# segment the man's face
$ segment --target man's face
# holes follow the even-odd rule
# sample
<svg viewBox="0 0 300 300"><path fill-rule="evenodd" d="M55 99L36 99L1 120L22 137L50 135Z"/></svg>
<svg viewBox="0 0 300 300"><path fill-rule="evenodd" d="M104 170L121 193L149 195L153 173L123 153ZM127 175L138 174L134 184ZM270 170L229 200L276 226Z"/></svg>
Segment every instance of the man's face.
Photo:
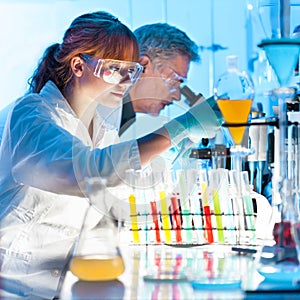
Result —
<svg viewBox="0 0 300 300"><path fill-rule="evenodd" d="M136 84L130 89L130 95L133 106L135 112L141 112L153 115L159 115L160 111L167 105L172 104L174 100L179 101L180 99L180 91L179 87L183 77L186 79L189 68L190 60L185 56L179 55L163 64L160 64L159 68L147 57L142 57L140 62L144 67L144 72Z"/></svg>

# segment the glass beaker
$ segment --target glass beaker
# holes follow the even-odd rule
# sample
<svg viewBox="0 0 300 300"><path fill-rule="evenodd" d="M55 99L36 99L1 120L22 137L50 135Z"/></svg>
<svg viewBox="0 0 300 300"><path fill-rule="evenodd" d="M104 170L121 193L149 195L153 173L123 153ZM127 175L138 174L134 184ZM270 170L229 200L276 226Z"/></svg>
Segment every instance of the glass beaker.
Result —
<svg viewBox="0 0 300 300"><path fill-rule="evenodd" d="M89 205L87 209L80 235L75 246L72 258L70 262L70 271L81 280L88 281L103 281L114 280L117 278L124 272L125 268L118 243L118 228L116 225L116 221L109 213L109 207L108 202L105 201L105 182L98 178L87 179L87 192L89 199Z"/></svg>

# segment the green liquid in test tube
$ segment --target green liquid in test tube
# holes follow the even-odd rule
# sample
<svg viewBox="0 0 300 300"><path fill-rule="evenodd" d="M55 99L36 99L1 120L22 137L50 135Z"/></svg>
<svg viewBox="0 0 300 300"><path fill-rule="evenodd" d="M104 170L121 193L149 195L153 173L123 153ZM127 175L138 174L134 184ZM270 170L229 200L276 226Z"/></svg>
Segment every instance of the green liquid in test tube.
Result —
<svg viewBox="0 0 300 300"><path fill-rule="evenodd" d="M233 208L236 219L237 233L237 244L243 244L244 242L243 235L244 237L245 229L245 218L243 201L240 190L238 181L239 179L238 174L236 170L231 170L229 171L230 185L230 193L232 197L233 201Z"/></svg>
<svg viewBox="0 0 300 300"><path fill-rule="evenodd" d="M220 201L222 204L222 212L224 213L223 218L223 223L225 239L225 242L229 242L230 244L234 244L236 241L235 229L234 220L234 213L232 199L230 192L229 185L229 173L228 169L222 168L218 168L217 171L219 175L219 193Z"/></svg>
<svg viewBox="0 0 300 300"><path fill-rule="evenodd" d="M241 187L244 204L245 209L246 219L247 228L250 232L250 240L253 242L255 239L255 227L254 212L252 199L250 189L249 178L248 173L247 171L243 171L242 173L241 171Z"/></svg>

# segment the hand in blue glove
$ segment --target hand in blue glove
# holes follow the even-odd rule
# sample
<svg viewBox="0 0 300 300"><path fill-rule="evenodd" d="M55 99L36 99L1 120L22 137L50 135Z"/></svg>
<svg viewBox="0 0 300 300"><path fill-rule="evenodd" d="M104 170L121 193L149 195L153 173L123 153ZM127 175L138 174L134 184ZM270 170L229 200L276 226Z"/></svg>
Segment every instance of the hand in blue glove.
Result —
<svg viewBox="0 0 300 300"><path fill-rule="evenodd" d="M203 138L213 138L216 134L220 127L223 121L221 113L218 108L216 102L213 97L203 101L189 109L187 112L177 117L164 125L169 134L171 141L172 145L176 145L185 138L188 137L194 142L199 142Z"/></svg>

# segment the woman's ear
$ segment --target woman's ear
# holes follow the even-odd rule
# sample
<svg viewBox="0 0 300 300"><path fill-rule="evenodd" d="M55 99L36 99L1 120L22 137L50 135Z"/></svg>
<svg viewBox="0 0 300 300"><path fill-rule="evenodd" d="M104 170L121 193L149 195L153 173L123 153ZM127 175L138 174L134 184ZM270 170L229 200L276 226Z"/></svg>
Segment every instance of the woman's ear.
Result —
<svg viewBox="0 0 300 300"><path fill-rule="evenodd" d="M83 73L83 68L84 70L83 63L84 63L81 57L77 56L76 56L72 58L71 61L70 65L74 75L77 77L81 77Z"/></svg>

